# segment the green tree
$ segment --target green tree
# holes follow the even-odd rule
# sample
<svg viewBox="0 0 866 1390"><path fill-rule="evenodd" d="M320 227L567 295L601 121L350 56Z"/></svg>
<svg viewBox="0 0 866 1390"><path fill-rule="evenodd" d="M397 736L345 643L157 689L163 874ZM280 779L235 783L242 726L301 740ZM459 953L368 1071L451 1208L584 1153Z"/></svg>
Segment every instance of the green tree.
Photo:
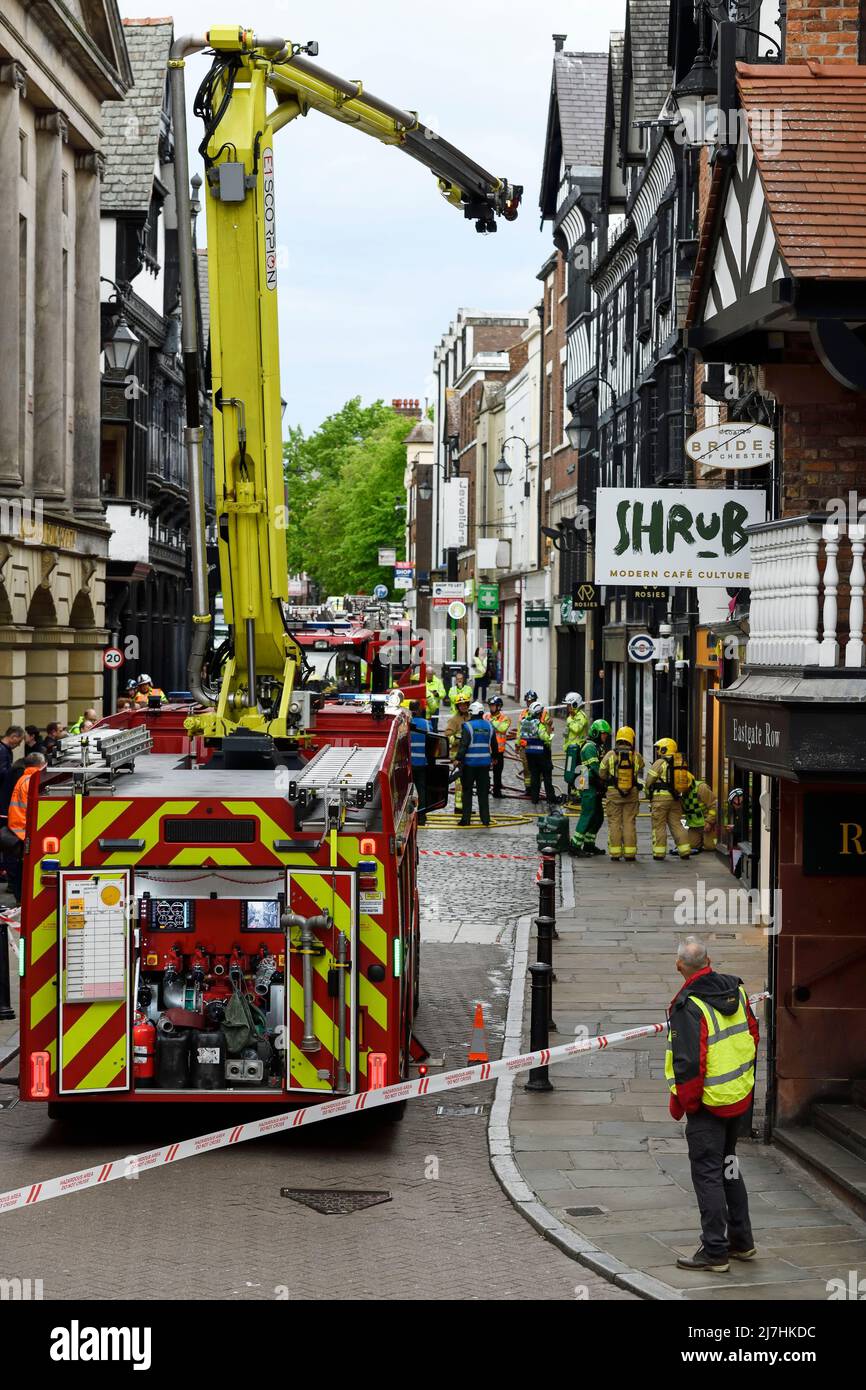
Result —
<svg viewBox="0 0 866 1390"><path fill-rule="evenodd" d="M288 492L287 561L291 573L304 571L319 584L321 593L371 592L374 584L391 579L377 564L377 551L381 544L402 548L404 513L396 507L404 499L405 437L414 423L379 401L365 408L355 397L307 438L299 428L292 428L284 444L284 461Z"/></svg>

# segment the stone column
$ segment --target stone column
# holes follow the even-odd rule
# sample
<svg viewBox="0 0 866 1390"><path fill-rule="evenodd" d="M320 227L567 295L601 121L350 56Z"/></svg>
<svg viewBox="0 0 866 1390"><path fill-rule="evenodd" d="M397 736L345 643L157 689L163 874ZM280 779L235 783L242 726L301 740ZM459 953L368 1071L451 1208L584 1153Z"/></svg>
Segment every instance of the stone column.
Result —
<svg viewBox="0 0 866 1390"><path fill-rule="evenodd" d="M37 117L36 152L36 269L34 365L34 460L33 483L35 493L47 500L66 501L65 457L66 449L65 393L62 372L64 358L62 326L62 212L61 155L68 128L62 112L44 112Z"/></svg>
<svg viewBox="0 0 866 1390"><path fill-rule="evenodd" d="M76 210L74 336L74 509L77 514L105 517L100 496L101 385L100 376L100 184L105 160L97 153L86 153L75 156L75 204Z"/></svg>
<svg viewBox="0 0 866 1390"><path fill-rule="evenodd" d="M24 68L15 61L0 65L0 268L0 323L2 330L0 337L0 490L20 488L23 481L23 460L21 456L19 436L20 399L20 353L19 330L20 296L19 265L19 155L20 101L26 93Z"/></svg>
<svg viewBox="0 0 866 1390"><path fill-rule="evenodd" d="M73 639L69 629L60 627L39 627L31 629L31 644L27 653L26 692L26 722L33 722L43 730L48 722L67 719L67 708L71 714L70 695L70 646ZM71 718L77 718L81 711L77 708Z"/></svg>

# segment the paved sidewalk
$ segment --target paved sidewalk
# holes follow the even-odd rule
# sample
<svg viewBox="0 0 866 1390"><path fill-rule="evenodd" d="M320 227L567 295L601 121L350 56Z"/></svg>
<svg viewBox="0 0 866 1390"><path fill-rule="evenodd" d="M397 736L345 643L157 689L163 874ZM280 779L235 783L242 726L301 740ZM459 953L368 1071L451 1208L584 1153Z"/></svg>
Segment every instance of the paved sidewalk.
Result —
<svg viewBox="0 0 866 1390"><path fill-rule="evenodd" d="M597 1268L607 1265L625 1285L650 1297L726 1300L826 1299L828 1279L847 1276L866 1260L866 1224L773 1146L751 1140L738 1147L750 1200L758 1256L751 1264L731 1262L730 1274L710 1275L677 1270L676 1255L693 1253L699 1244L699 1225L682 1124L670 1119L663 1071L664 1040L654 1037L552 1067L553 1093L527 1093L517 1077L507 1121L515 1166L511 1193L530 1218ZM741 975L751 993L766 986L767 939L760 927L739 926L729 906L726 926L678 925L676 891L710 892L740 887L715 853L657 865L649 857L648 822L639 822L639 862L633 867L602 860L572 860L575 907L558 910L553 1014L558 1028L550 1043L565 1042L579 1029L591 1036L660 1020L681 979L674 971L675 942L692 929L709 941L715 967ZM758 1093L764 1093L765 1048L760 1053ZM528 990L524 1002L524 1047L528 1047ZM529 940L529 960L535 959L535 939ZM756 1113L754 1133L761 1133L762 1117Z"/></svg>

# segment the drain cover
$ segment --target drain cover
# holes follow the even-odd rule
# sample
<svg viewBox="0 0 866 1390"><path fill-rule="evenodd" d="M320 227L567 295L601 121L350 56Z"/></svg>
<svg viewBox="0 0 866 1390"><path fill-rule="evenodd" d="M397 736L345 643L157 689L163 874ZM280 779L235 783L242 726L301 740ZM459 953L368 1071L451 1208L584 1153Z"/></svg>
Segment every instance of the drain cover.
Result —
<svg viewBox="0 0 866 1390"><path fill-rule="evenodd" d="M597 1205L587 1205L567 1208L566 1212L569 1216L576 1217L580 1217L593 1216L607 1214L607 1209Z"/></svg>
<svg viewBox="0 0 866 1390"><path fill-rule="evenodd" d="M437 1106L436 1111L436 1115L442 1117L460 1117L479 1116L485 1114L485 1105L477 1105L461 1104L445 1104Z"/></svg>
<svg viewBox="0 0 866 1390"><path fill-rule="evenodd" d="M328 1190L281 1188L280 1195L302 1204L322 1214L350 1214L383 1203L391 1201L392 1197L390 1191L326 1189Z"/></svg>

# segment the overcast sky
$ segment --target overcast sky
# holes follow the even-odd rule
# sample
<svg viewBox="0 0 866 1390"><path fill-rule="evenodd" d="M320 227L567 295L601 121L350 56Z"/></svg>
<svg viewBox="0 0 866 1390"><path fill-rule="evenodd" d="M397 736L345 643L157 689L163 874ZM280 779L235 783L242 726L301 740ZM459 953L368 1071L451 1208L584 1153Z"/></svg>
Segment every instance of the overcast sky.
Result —
<svg viewBox="0 0 866 1390"><path fill-rule="evenodd" d="M425 123L498 175L524 185L524 203L517 223L500 223L497 235L483 237L439 196L434 176L406 156L315 113L286 127L276 138L277 231L280 248L281 375L287 422L301 423L308 432L355 394L366 400L432 396L432 350L459 307L523 313L541 297L535 275L551 250L550 226L539 229L538 196L555 32L568 33L568 49L606 52L609 32L622 26L625 0L438 0L434 5L385 0L263 0L243 10L196 0L177 0L172 8L176 33L204 31L210 23L230 19L263 33L281 33L297 42L319 41L319 63L401 107L417 110ZM197 58L188 64L187 87L197 87L207 62ZM147 13L140 0L120 0L124 17ZM160 0L153 13L166 13L170 7Z"/></svg>

